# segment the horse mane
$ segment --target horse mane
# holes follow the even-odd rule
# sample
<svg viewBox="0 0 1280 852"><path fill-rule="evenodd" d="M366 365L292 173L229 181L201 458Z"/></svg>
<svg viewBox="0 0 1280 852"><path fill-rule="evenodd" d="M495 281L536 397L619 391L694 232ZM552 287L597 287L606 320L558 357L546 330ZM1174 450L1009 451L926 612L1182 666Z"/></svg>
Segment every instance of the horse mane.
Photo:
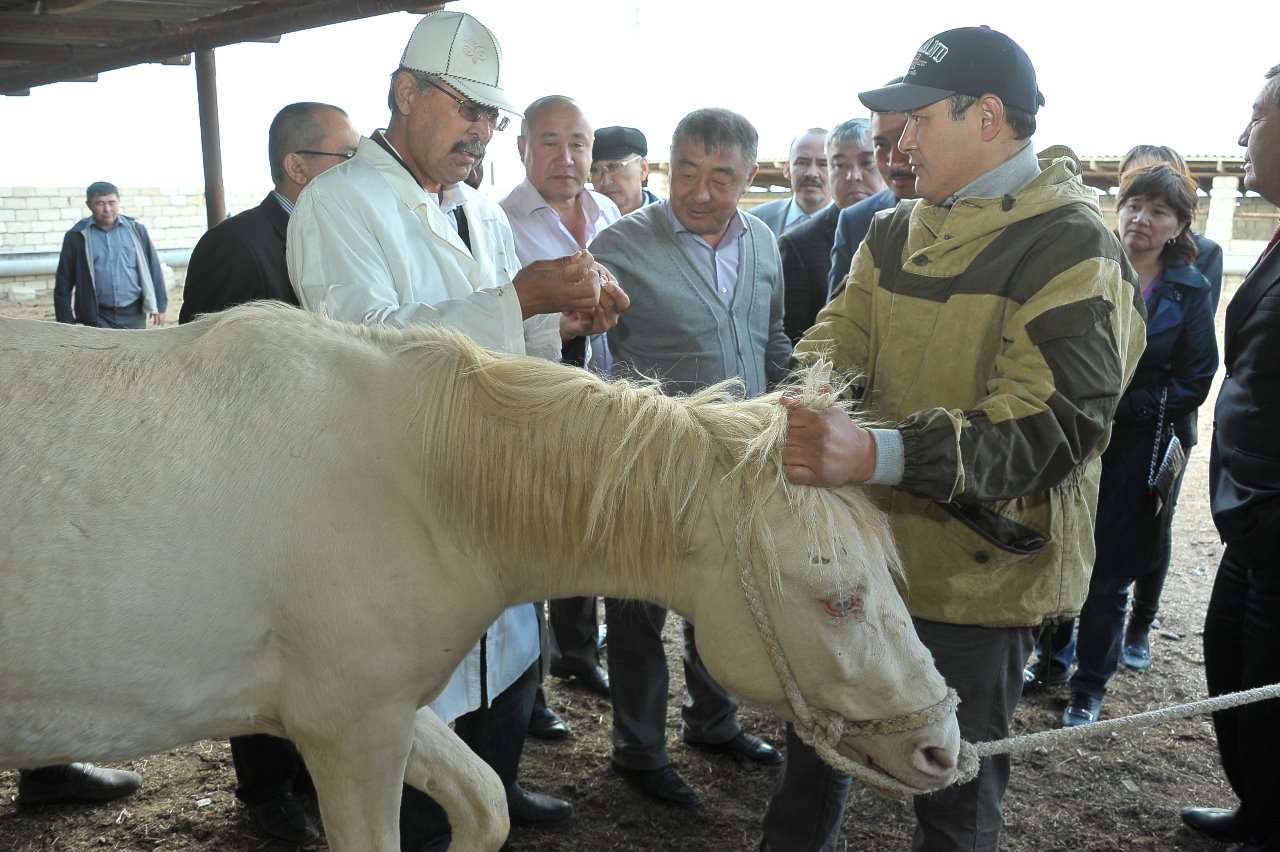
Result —
<svg viewBox="0 0 1280 852"><path fill-rule="evenodd" d="M637 597L652 586L655 572L668 584L690 547L702 504L714 487L725 487L739 557L768 566L768 583L781 593L780 569L771 531L764 521L766 502L780 492L805 528L811 554L831 554L844 545L836 529L851 517L864 536L866 552L852 555L864 567L886 563L900 587L904 579L886 516L856 487L833 489L791 485L784 477L780 461L788 421L777 391L754 399L740 400L741 382L726 381L686 397L665 395L655 381L606 381L582 369L483 348L461 332L437 325L398 328L347 323L276 303L259 302L233 308L212 320L220 325L248 321L268 326L257 334L355 355L351 347L401 370L415 437L420 435L423 491L462 547L501 566L504 573L524 571L532 564L555 565L567 573L577 566L604 565ZM793 376L801 401L817 410L838 402L840 388L830 389L830 364L821 360ZM829 573L834 588L848 581L820 559L809 570Z"/></svg>
<svg viewBox="0 0 1280 852"><path fill-rule="evenodd" d="M691 545L701 506L713 487L726 487L739 557L769 566L768 583L781 593L779 563L764 509L771 496L785 494L791 514L804 522L811 553L833 553L841 546L836 526L852 517L866 539L864 553L854 554L862 565L888 563L897 583L903 578L886 518L858 488L826 489L790 485L780 466L787 419L779 391L753 400L740 400L741 382L727 381L687 396L666 396L655 381L606 381L582 369L484 350L462 334L438 332L445 364L436 364L431 391L422 397L419 412L424 438L424 480L434 485L451 523L509 572L535 562L572 572L574 566L603 565L638 598L657 574L669 584ZM829 365L819 364L798 374L802 400L819 408L836 401L829 386ZM434 343L409 348L420 357Z"/></svg>

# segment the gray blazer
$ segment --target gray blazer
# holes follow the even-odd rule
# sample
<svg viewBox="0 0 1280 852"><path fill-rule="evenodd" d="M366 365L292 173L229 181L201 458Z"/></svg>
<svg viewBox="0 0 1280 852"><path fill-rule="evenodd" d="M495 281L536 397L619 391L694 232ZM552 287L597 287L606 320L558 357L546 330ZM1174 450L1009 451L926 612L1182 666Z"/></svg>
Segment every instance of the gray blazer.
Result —
<svg viewBox="0 0 1280 852"><path fill-rule="evenodd" d="M765 223L775 236L781 235L787 211L792 199L788 197L752 207L748 212Z"/></svg>
<svg viewBox="0 0 1280 852"><path fill-rule="evenodd" d="M747 228L740 238L738 283L731 305L725 305L704 273L689 261L671 226L662 203L635 210L600 233L589 246L592 255L615 275L632 302L607 337L615 376L651 376L659 378L668 393L690 393L733 376L743 379L747 396L759 395L786 376L791 348L783 327L784 289L780 259L774 235L751 215L743 216Z"/></svg>

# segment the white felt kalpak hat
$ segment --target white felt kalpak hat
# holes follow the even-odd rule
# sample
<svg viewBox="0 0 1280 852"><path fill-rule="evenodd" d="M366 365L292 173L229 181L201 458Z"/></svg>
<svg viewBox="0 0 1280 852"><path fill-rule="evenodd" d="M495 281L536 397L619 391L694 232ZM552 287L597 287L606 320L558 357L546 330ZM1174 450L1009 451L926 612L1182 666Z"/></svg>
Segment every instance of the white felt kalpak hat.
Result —
<svg viewBox="0 0 1280 852"><path fill-rule="evenodd" d="M490 30L469 14L453 11L436 11L423 16L415 28L406 46L400 62L401 67L437 75L475 103L496 108L520 116L520 112L509 102L500 85L502 59L500 46Z"/></svg>

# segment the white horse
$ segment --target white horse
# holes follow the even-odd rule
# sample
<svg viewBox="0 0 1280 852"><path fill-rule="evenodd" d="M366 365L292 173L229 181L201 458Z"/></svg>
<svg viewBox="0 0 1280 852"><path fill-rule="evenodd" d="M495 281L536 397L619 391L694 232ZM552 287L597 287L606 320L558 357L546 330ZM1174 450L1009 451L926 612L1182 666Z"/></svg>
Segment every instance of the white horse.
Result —
<svg viewBox="0 0 1280 852"><path fill-rule="evenodd" d="M778 467L786 417L776 398L735 403L724 390L671 399L649 387L606 383L580 370L483 350L462 335L442 330L401 331L340 324L293 308L252 305L178 328L139 333L0 319L0 767L133 758L203 738L263 732L293 739L312 773L331 849L395 852L401 779L437 798L450 814L457 850L497 850L509 827L498 778L425 706L500 610L520 602L592 593L657 601L694 621L709 670L738 696L773 707L828 750L921 790L943 787L954 777L959 735L945 685L915 634L897 588L894 551L884 518L858 493L786 486ZM913 723L887 734L849 724L906 715Z"/></svg>

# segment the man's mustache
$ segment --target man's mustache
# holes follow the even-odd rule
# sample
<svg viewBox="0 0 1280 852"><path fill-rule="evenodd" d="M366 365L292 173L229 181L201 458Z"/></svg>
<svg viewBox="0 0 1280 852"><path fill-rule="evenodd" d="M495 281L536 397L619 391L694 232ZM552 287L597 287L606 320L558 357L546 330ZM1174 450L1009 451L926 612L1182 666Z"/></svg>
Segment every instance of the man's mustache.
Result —
<svg viewBox="0 0 1280 852"><path fill-rule="evenodd" d="M465 154L477 159L483 159L486 152L486 146L478 140L464 140L455 144L452 149L452 153L460 153Z"/></svg>
<svg viewBox="0 0 1280 852"><path fill-rule="evenodd" d="M907 179L914 179L914 174L909 170L895 170L890 172L889 176L890 180Z"/></svg>

